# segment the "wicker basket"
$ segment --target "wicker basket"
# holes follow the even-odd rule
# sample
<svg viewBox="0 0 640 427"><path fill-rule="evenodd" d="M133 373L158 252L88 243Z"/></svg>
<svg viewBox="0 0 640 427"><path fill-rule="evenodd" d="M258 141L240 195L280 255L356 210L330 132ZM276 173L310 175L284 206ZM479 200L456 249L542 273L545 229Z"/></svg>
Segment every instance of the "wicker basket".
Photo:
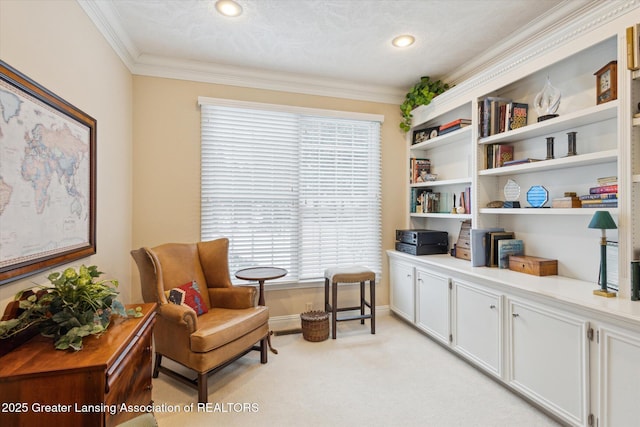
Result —
<svg viewBox="0 0 640 427"><path fill-rule="evenodd" d="M301 315L302 333L305 340L313 342L325 341L329 336L329 313L322 311L312 311L310 312L302 313Z"/></svg>

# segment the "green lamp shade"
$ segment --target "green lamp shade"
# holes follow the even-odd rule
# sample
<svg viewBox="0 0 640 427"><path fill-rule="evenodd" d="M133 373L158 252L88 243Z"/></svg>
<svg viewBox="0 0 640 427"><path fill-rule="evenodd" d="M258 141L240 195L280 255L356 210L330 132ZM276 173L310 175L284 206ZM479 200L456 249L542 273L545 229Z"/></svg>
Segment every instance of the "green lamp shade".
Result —
<svg viewBox="0 0 640 427"><path fill-rule="evenodd" d="M605 230L606 229L618 229L613 219L608 211L596 211L593 216L590 223L589 222L588 228Z"/></svg>

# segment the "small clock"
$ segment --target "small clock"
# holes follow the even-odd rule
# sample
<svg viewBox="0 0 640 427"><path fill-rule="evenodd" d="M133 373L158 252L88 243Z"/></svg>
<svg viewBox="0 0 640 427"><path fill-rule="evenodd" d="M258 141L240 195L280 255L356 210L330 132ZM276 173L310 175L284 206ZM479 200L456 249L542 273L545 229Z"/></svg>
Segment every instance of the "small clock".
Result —
<svg viewBox="0 0 640 427"><path fill-rule="evenodd" d="M597 104L601 104L607 102L617 99L617 61L611 61L595 73L596 79L596 100Z"/></svg>

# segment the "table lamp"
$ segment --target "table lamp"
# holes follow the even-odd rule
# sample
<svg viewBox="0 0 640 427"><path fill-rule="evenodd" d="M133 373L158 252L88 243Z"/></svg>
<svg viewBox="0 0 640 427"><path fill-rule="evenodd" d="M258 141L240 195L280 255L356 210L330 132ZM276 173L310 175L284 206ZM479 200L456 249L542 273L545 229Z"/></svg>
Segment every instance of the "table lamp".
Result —
<svg viewBox="0 0 640 427"><path fill-rule="evenodd" d="M606 251L606 229L616 229L617 227L613 219L608 211L596 211L587 228L600 229L602 233L600 244L600 250L601 254L600 259L600 268L599 281L600 289L592 291L596 295L607 297L615 297L617 293L607 290L607 274Z"/></svg>

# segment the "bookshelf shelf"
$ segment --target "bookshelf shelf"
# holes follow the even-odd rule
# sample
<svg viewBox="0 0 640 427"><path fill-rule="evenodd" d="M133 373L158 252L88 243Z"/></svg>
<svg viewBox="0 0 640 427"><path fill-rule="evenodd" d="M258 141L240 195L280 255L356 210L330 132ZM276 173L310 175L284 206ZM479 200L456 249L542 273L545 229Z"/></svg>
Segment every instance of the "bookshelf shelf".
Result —
<svg viewBox="0 0 640 427"><path fill-rule="evenodd" d="M472 214L463 214L441 213L411 213L410 216L416 218L439 218L454 219L458 219L463 220L472 218Z"/></svg>
<svg viewBox="0 0 640 427"><path fill-rule="evenodd" d="M522 208L516 209L494 208L481 208L479 213L486 214L511 215L563 215L586 216L592 216L596 210L605 210L609 212L613 215L618 213L618 208Z"/></svg>
<svg viewBox="0 0 640 427"><path fill-rule="evenodd" d="M478 144L483 145L504 142L511 142L518 140L538 137L543 136L573 128L591 124L614 118L617 116L618 106L618 101L612 101L607 103L598 105L560 116L556 118L528 125L524 127L479 139Z"/></svg>
<svg viewBox="0 0 640 427"><path fill-rule="evenodd" d="M429 188L438 186L461 185L471 185L472 180L469 176L465 178L453 179L432 181L420 183L411 184L411 188Z"/></svg>
<svg viewBox="0 0 640 427"><path fill-rule="evenodd" d="M471 126L467 126L460 129L449 133L411 146L410 149L412 151L417 151L428 150L447 145L459 142L464 142L468 141L471 136Z"/></svg>
<svg viewBox="0 0 640 427"><path fill-rule="evenodd" d="M495 176L510 175L522 173L546 171L566 168L616 162L618 155L618 150L614 149L597 152L547 160L517 165L482 170L478 171L480 176Z"/></svg>

